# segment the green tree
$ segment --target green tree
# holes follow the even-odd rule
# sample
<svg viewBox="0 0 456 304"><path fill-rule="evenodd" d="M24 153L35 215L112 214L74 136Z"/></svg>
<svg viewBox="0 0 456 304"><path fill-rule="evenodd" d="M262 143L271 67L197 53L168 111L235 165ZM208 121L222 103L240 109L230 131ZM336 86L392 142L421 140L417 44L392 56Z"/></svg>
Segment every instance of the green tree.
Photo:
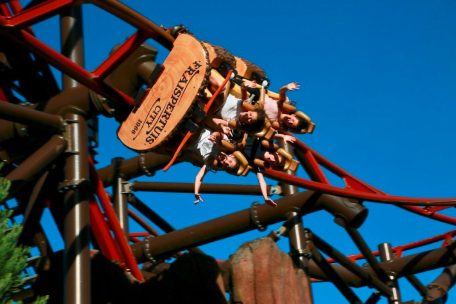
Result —
<svg viewBox="0 0 456 304"><path fill-rule="evenodd" d="M11 182L8 180L2 177L0 177L0 203L2 203L6 198L8 194L8 191L11 185ZM0 172L4 164L0 162Z"/></svg>
<svg viewBox="0 0 456 304"><path fill-rule="evenodd" d="M8 303L11 299L13 294L19 291L22 285L21 273L27 264L27 257L28 249L21 247L15 245L22 229L19 225L14 225L10 228L8 225L8 219L12 212L3 210L0 213L0 234L1 232L0 241L0 295L1 303Z"/></svg>
<svg viewBox="0 0 456 304"><path fill-rule="evenodd" d="M27 265L27 260L29 249L25 247L17 246L17 241L20 235L22 228L20 225L15 224L11 226L9 223L9 218L12 214L12 210L1 210L0 213L0 303L13 303L12 297L16 293L21 290L23 283L23 279L21 274ZM9 189L11 185L10 181L0 176L0 204L7 198ZM39 304L46 303L46 298L40 298L34 303ZM0 162L0 171L3 165Z"/></svg>

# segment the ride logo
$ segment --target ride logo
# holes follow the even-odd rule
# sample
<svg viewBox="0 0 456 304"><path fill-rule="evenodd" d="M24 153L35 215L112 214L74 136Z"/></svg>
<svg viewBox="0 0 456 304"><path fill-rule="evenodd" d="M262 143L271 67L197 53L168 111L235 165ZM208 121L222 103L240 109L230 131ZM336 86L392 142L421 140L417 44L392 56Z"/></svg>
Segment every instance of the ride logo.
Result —
<svg viewBox="0 0 456 304"><path fill-rule="evenodd" d="M131 130L131 134L133 135L133 140L136 140L142 132L146 133L140 138L144 138L144 145L150 145L156 141L164 131L173 113L183 96L195 76L199 74L202 66L199 61L195 61L187 67L181 75L171 92L171 97L165 97L167 101L163 103L163 97L157 97L148 110L147 115L137 119ZM169 90L164 94L169 95Z"/></svg>

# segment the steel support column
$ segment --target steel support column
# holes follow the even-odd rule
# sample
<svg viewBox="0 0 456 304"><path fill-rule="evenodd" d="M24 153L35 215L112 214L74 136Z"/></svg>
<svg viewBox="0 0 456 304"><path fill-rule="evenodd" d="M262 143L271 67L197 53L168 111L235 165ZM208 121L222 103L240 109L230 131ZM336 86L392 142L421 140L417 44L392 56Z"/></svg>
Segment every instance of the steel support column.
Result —
<svg viewBox="0 0 456 304"><path fill-rule="evenodd" d="M60 16L61 40L61 53L74 62L78 64L82 67L84 66L83 40L82 21L82 12L80 6L72 6L62 12ZM76 87L80 84L76 80L62 73L63 88L66 89Z"/></svg>
<svg viewBox="0 0 456 304"><path fill-rule="evenodd" d="M91 278L89 245L90 227L89 202L89 192L87 186L89 182L88 151L88 131L86 119L80 114L81 110L76 110L71 113L66 114L65 118L68 125L66 132L69 142L68 156L65 165L65 180L60 187L64 192L64 206L65 210L64 227L65 252L64 259L64 304L81 304L90 303L91 296L90 283ZM80 6L72 6L62 12L60 18L61 40L61 53L71 61L80 66L84 66L82 23L82 12ZM79 83L74 79L62 73L63 90L79 87Z"/></svg>
<svg viewBox="0 0 456 304"><path fill-rule="evenodd" d="M296 211L290 211L287 216L288 236L290 245L291 255L296 266L300 268L304 271L303 281L304 291L304 296L303 303L313 303L312 288L311 290L309 275L308 264L310 256L310 253L307 248L307 242L306 235L304 230L300 213Z"/></svg>
<svg viewBox="0 0 456 304"><path fill-rule="evenodd" d="M400 304L401 300L399 288L396 276L393 272L389 272L391 273L387 273L389 281L388 280L388 285L391 287L392 295L387 301L391 304ZM378 247L380 255L382 262L388 262L394 259L392 248L391 244L387 243L381 243Z"/></svg>
<svg viewBox="0 0 456 304"><path fill-rule="evenodd" d="M298 190L297 191L297 186L287 183L286 183L282 181L280 183L282 187L283 195L291 195L295 194ZM284 150L288 153L292 155L294 155L294 152L290 145L286 142L283 142L281 145ZM287 170L286 173L288 174L295 175L292 170Z"/></svg>
<svg viewBox="0 0 456 304"><path fill-rule="evenodd" d="M89 178L88 157L87 136L86 123L82 116L75 114L67 114L65 117L68 124L67 131L67 135L69 142L68 155L65 164L65 179L60 186L60 190L64 192L64 239L65 243L64 266L64 303L69 304L85 304L90 303L90 264L89 241L90 226L89 221Z"/></svg>
<svg viewBox="0 0 456 304"><path fill-rule="evenodd" d="M120 226L128 237L129 226L128 228L128 208L126 186L126 181L119 172L118 168L119 168L122 162L123 158L118 158L112 159L112 165L115 167L114 171L115 177L114 175L113 192L113 197L114 207Z"/></svg>
<svg viewBox="0 0 456 304"><path fill-rule="evenodd" d="M306 242L305 235L301 215L298 211L292 211L287 216L287 220L290 225L288 234L290 250L294 261L295 265L304 271L303 281L304 291L304 296L303 303L313 303L313 300L310 277L309 279L308 265L309 257L305 254ZM298 190L296 186L282 182L280 183L283 195L287 196L296 194ZM294 156L294 152L292 148L285 140L282 144L284 150ZM287 174L294 174L291 170L287 170Z"/></svg>

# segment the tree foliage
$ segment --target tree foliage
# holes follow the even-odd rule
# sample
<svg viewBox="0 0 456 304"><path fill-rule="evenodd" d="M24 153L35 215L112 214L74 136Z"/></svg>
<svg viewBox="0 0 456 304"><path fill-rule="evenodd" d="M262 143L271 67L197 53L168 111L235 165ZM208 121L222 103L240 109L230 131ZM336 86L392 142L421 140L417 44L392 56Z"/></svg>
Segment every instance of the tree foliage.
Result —
<svg viewBox="0 0 456 304"><path fill-rule="evenodd" d="M28 249L20 246L16 246L16 243L21 231L21 227L18 225L14 225L10 228L8 225L8 219L12 212L3 209L0 213L0 230L1 234L0 239L0 295L1 303L8 303L11 299L13 294L19 291L22 285L22 281L21 273L27 264L27 259Z"/></svg>
<svg viewBox="0 0 456 304"><path fill-rule="evenodd" d="M11 185L11 183L9 180L2 177L0 177L0 202L4 202L2 201L5 200L8 194L8 191ZM1 163L0 161L0 171L2 168L4 163Z"/></svg>
<svg viewBox="0 0 456 304"><path fill-rule="evenodd" d="M19 224L10 225L9 218L12 214L12 210L0 210L0 303L13 303L12 296L21 290L23 283L23 279L21 275L22 271L26 268L29 248L17 246L17 241L20 235L22 228ZM11 185L10 181L0 176L0 202L3 202L7 198L9 189ZM38 304L42 304L46 303L46 298L40 298L34 303ZM4 163L0 163L0 171L1 169Z"/></svg>

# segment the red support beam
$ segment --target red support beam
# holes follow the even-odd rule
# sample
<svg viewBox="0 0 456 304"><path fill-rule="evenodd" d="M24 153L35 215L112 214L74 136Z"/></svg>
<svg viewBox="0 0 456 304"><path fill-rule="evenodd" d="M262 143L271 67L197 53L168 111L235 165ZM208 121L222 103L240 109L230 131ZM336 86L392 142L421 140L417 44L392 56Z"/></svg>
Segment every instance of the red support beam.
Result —
<svg viewBox="0 0 456 304"><path fill-rule="evenodd" d="M456 225L456 219L453 217L448 216L436 213L430 213L426 211L426 209L414 206L399 206L399 207L407 210L420 215L449 224Z"/></svg>
<svg viewBox="0 0 456 304"><path fill-rule="evenodd" d="M415 202L420 205L427 205L423 208L412 206L398 206L415 213L443 222L456 225L456 219L452 217L443 215L436 213L438 211L453 207L455 204L451 203L455 199L432 199L410 198L391 196L351 175L346 171L337 166L313 150L302 142L298 140L295 144L295 147L301 150L305 155L306 160L311 164L312 168L316 168L314 173L318 172L320 165L324 167L340 177L345 181L346 189L339 188L329 185L319 184L308 181L307 187L304 185L307 180L301 179L301 186L311 189L326 191L335 191L329 193L362 199L395 203L402 203L400 202L413 204ZM433 206L433 204L438 205L443 202L443 206ZM365 193L363 196L358 193ZM370 193L375 195L368 195Z"/></svg>
<svg viewBox="0 0 456 304"><path fill-rule="evenodd" d="M324 183L329 184L329 182L321 168L314 156L312 151L308 150L304 152L304 156L306 160L310 166L311 169L313 174L317 180L318 181Z"/></svg>
<svg viewBox="0 0 456 304"><path fill-rule="evenodd" d="M142 241L138 238L133 236L129 236L129 238L132 242L137 243L141 242Z"/></svg>
<svg viewBox="0 0 456 304"><path fill-rule="evenodd" d="M104 79L133 52L142 44L147 37L141 32L136 32L131 36L119 47L93 72L94 76L101 79Z"/></svg>
<svg viewBox="0 0 456 304"><path fill-rule="evenodd" d="M295 148L299 149L306 154L309 150L311 152L317 163L324 167L333 173L345 180L347 186L353 187L355 189L363 189L368 191L372 193L376 193L380 194L384 193L381 190L377 189L372 186L353 176L349 173L343 169L334 164L327 159L316 152L302 142L298 140L294 143Z"/></svg>
<svg viewBox="0 0 456 304"><path fill-rule="evenodd" d="M74 0L48 0L25 10L21 10L18 14L12 17L8 18L0 18L0 25L7 27L24 28L28 26L43 20L51 16L56 14L63 9L77 2Z"/></svg>
<svg viewBox="0 0 456 304"><path fill-rule="evenodd" d="M96 201L92 198L89 203L90 219L92 232L97 242L100 247L102 254L107 257L110 261L118 262L120 266L124 269L127 267L116 244L103 215Z"/></svg>
<svg viewBox="0 0 456 304"><path fill-rule="evenodd" d="M414 249L434 243L435 243L441 240L446 240L449 236L452 237L456 234L456 229L448 232L429 238L414 242L404 245L397 246L392 249L396 254L397 257L401 257L403 252L409 250ZM361 260L366 257L362 254L355 254L346 257L354 261ZM379 251L375 251L371 253L375 256L379 255ZM336 262L332 259L326 260L331 263ZM445 243L442 247L446 247Z"/></svg>
<svg viewBox="0 0 456 304"><path fill-rule="evenodd" d="M110 199L105 190L102 182L98 176L95 169L93 165L93 161L89 160L90 164L91 177L96 187L96 194L98 198L108 220L109 225L113 232L117 241L122 254L128 267L133 275L140 281L144 281L144 279L131 249L128 243L128 240L118 221L117 217L113 209Z"/></svg>
<svg viewBox="0 0 456 304"><path fill-rule="evenodd" d="M11 0L9 3L10 6L14 14L18 14L22 9L22 6L18 0Z"/></svg>
<svg viewBox="0 0 456 304"><path fill-rule="evenodd" d="M7 4L8 3L1 3L0 6L0 15L7 17L11 16L11 13L9 8Z"/></svg>
<svg viewBox="0 0 456 304"><path fill-rule="evenodd" d="M379 202L402 205L420 205L424 206L433 205L449 205L453 206L456 205L456 198L446 198L442 199L428 198L415 198L396 196L389 195L381 193L375 193L359 191L360 190L345 189L322 183L308 180L267 168L264 172L266 176L301 187L339 196L352 198L362 200L366 200L375 202Z"/></svg>
<svg viewBox="0 0 456 304"><path fill-rule="evenodd" d="M8 102L8 98L3 88L0 87L0 102Z"/></svg>
<svg viewBox="0 0 456 304"><path fill-rule="evenodd" d="M396 253L398 253L398 252L402 253L404 251L413 249L431 244L443 240L447 239L450 235L452 237L456 235L456 230L454 230L432 237L400 246L396 246L393 250L396 254L398 256L402 256Z"/></svg>
<svg viewBox="0 0 456 304"><path fill-rule="evenodd" d="M135 104L134 100L119 90L108 85L101 79L92 73L88 72L80 66L58 52L41 42L41 41L25 30L21 30L14 33L8 33L11 38L22 44L30 50L38 55L55 67L84 85L103 96L109 99L116 104L126 106L133 107Z"/></svg>
<svg viewBox="0 0 456 304"><path fill-rule="evenodd" d="M432 207L424 207L423 209L426 213L431 214L433 214L439 211L451 208L450 206L434 206Z"/></svg>

